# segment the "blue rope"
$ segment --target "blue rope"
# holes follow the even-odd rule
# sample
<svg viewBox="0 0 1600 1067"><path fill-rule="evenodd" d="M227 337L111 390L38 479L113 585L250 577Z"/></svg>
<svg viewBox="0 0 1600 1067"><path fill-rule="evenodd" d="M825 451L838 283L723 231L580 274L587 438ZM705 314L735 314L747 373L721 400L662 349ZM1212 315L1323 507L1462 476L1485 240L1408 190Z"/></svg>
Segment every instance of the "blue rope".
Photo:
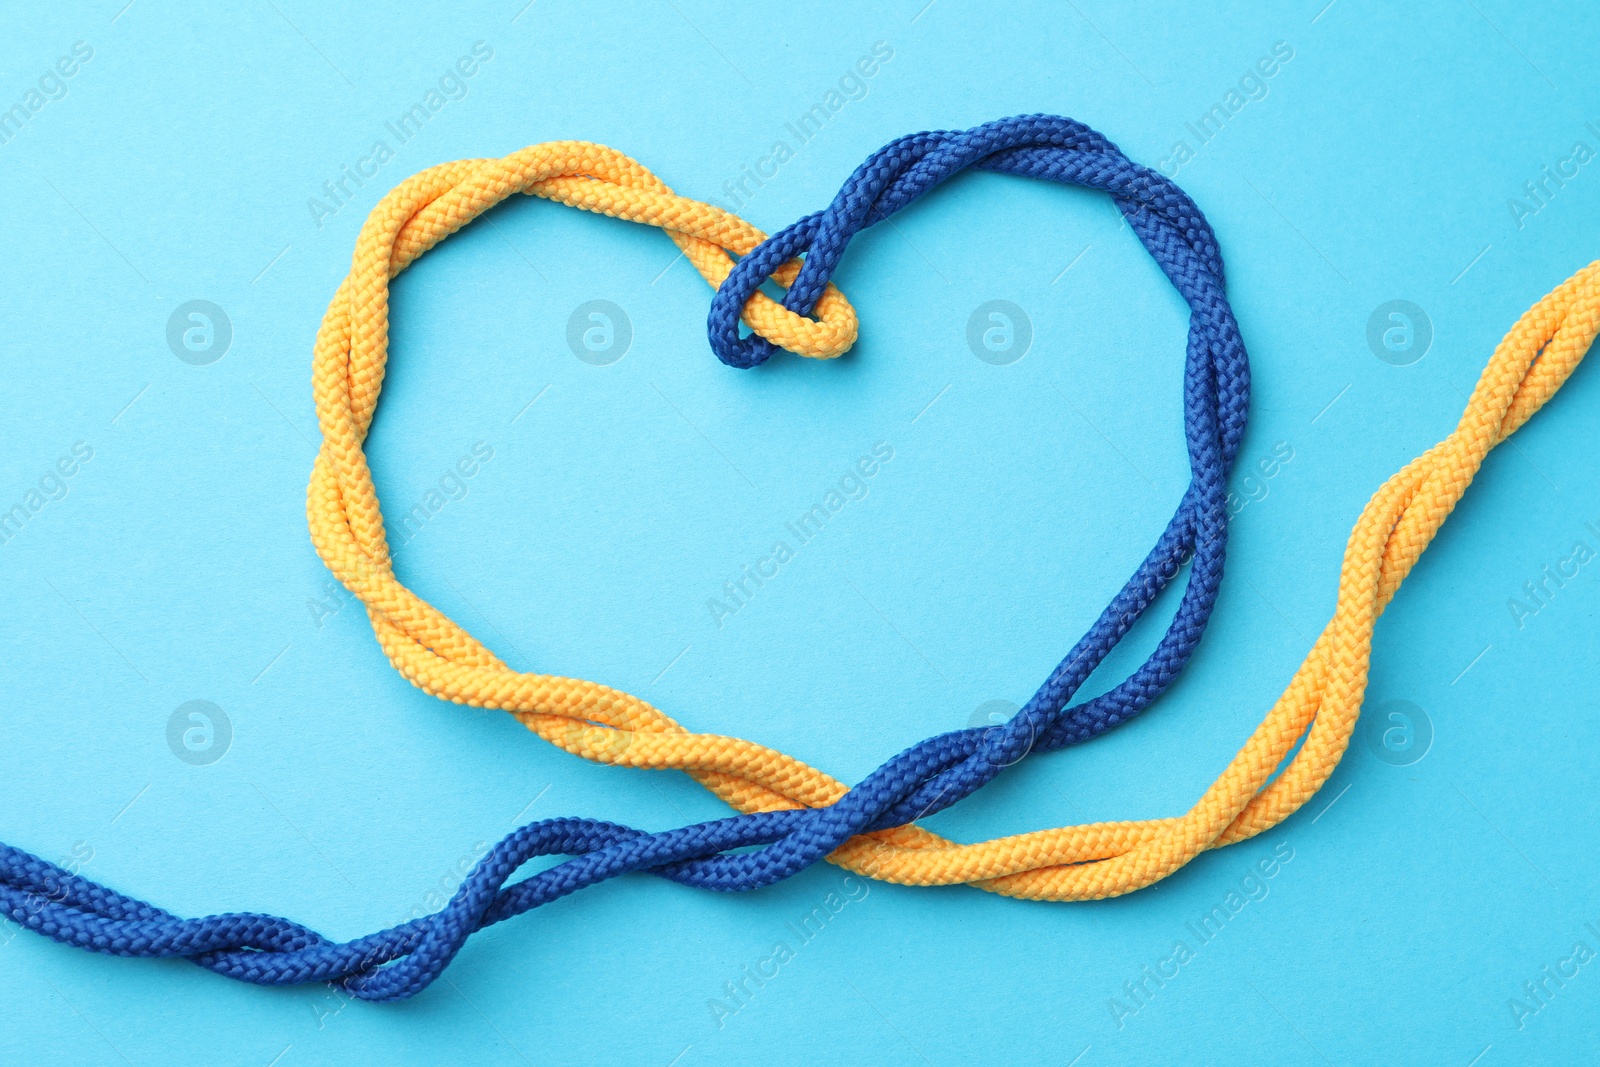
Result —
<svg viewBox="0 0 1600 1067"><path fill-rule="evenodd" d="M967 167L991 170L1105 190L1191 308L1183 393L1191 480L1177 510L1137 571L1024 707L1004 726L971 728L935 736L890 759L831 807L734 816L656 834L584 819L550 819L526 825L494 846L442 911L351 942L335 943L292 921L257 913L183 919L101 886L11 846L0 845L0 915L61 942L108 954L143 957L183 957L228 977L265 985L335 980L360 998L384 1002L413 996L438 977L472 933L593 884L627 872L646 871L689 886L739 892L770 885L810 866L859 833L903 825L951 806L1033 751L1055 750L1094 737L1145 709L1186 666L1211 615L1222 576L1227 527L1225 487L1245 426L1249 386L1246 353L1224 291L1223 265L1215 236L1198 208L1170 179L1130 161L1105 138L1075 120L1025 115L963 131L915 133L877 151L851 176L831 205L776 234L742 260L714 298L708 325L713 350L728 365L751 368L769 358L774 348L760 337L739 337L738 310L780 264L803 253L805 265L784 300L790 309L809 314L853 236ZM1115 688L1071 708L1067 703L1192 555L1192 568L1174 618L1149 659ZM514 884L506 884L526 862L549 854L575 857Z"/></svg>

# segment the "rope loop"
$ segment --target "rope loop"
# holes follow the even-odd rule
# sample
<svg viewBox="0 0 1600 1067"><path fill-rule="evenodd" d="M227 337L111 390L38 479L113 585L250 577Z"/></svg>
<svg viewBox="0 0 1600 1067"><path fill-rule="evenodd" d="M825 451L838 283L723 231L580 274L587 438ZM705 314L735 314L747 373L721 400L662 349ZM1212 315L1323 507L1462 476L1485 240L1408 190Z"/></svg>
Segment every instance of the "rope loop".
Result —
<svg viewBox="0 0 1600 1067"><path fill-rule="evenodd" d="M850 176L828 209L809 215L774 235L759 251L742 259L716 293L708 323L709 341L721 362L746 369L766 362L780 347L758 333L745 339L739 336L739 312L769 278L789 287L782 306L800 315L822 310L820 301L851 239L864 228L886 219L953 175L970 168L1016 174L1106 191L1129 219L1151 212L1164 219L1195 256L1194 266L1211 275L1218 295L1225 288L1221 256L1211 229L1186 193L1160 173L1130 162L1107 138L1076 120L1048 114L1004 118L964 131L930 131L906 136L879 149ZM779 272L802 254L806 257L797 278L789 282ZM1184 283L1172 276L1173 283L1184 291Z"/></svg>

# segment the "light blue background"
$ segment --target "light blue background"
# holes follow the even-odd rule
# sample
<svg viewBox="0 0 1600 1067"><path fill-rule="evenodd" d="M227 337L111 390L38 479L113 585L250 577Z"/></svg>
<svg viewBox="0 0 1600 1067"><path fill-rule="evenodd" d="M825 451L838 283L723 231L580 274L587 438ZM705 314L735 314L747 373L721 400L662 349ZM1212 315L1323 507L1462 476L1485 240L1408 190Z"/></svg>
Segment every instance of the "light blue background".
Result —
<svg viewBox="0 0 1600 1067"><path fill-rule="evenodd" d="M249 0L226 14L166 0L35 5L9 18L0 51L0 106L10 106L80 39L94 57L1 151L3 352L0 505L10 507L77 440L95 455L0 553L0 683L6 696L0 838L52 859L90 855L83 873L183 914L266 909L345 938L403 920L474 846L535 817L582 814L660 829L725 811L684 776L593 767L539 742L508 717L431 700L394 674L355 605L316 622L328 577L308 542L302 498L317 435L309 383L311 341L365 214L384 189L424 166L562 137L596 140L632 153L685 195L714 197L880 40L894 57L743 210L769 231L823 205L860 158L895 135L1039 110L1079 117L1152 165L1279 40L1295 55L1178 175L1219 231L1256 380L1244 466L1286 441L1295 456L1237 516L1224 591L1205 644L1179 685L1145 717L1092 745L1030 761L931 825L959 837L1184 811L1259 721L1332 609L1342 542L1368 493L1451 427L1493 346L1525 307L1599 252L1600 162L1590 164L1520 229L1506 202L1600 123L1593 5L1482 0L1130 6L1094 0L997 8L976 0L790 6L497 0L395 14L306 0ZM530 200L507 205L442 246L396 284L393 359L370 451L390 516L414 503L477 440L495 457L399 556L401 576L516 666L590 677L641 694L690 726L759 739L853 781L905 744L966 723L987 700L1023 701L1144 554L1183 491L1179 378L1186 314L1103 196L971 174L856 241L837 278L864 320L854 353L831 365L785 358L754 374L721 367L703 341L708 289L658 232ZM1599 1056L1600 962L1586 966L1519 1030L1507 1002L1600 924L1594 563L1518 629L1507 602L1600 520L1599 375L1588 366L1485 470L1380 626L1367 709L1398 699L1424 709L1435 735L1425 759L1402 768L1374 759L1362 733L1320 797L1281 827L1123 900L1065 906L874 884L719 1028L707 1004L842 882L832 866L740 898L633 876L477 936L440 983L404 1005L349 1004L322 987L260 990L184 964L95 957L10 928L0 933L0 1061L100 1064L397 1062L718 1064L1531 1063ZM896 457L749 605L717 629L704 603L878 440ZM315 226L306 203L479 40L494 57L338 214ZM1197 957L1119 1028L1109 1003L1276 848L1294 857ZM1027 309L1035 341L1012 366L980 363L964 341L971 309L998 297ZM168 716L190 699L215 701L232 720L231 749L209 767L180 763L165 741ZM592 298L623 306L635 336L622 361L595 368L567 349L567 316ZM224 307L235 337L220 362L192 367L167 348L167 317L192 298ZM1419 363L1392 367L1367 347L1368 316L1394 298L1425 308L1435 337Z"/></svg>

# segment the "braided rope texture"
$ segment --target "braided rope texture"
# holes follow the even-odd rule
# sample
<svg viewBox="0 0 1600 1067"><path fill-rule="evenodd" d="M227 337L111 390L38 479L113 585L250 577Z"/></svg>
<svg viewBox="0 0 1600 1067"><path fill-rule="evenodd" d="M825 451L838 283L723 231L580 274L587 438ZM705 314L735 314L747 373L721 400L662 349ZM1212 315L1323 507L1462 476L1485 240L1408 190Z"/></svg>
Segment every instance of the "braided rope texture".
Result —
<svg viewBox="0 0 1600 1067"><path fill-rule="evenodd" d="M1203 851L1251 838L1289 817L1323 786L1349 745L1364 694L1375 622L1464 493L1489 452L1516 431L1562 387L1600 332L1600 265L1600 260L1581 270L1526 312L1495 350L1454 431L1383 484L1364 508L1348 540L1334 615L1266 718L1196 804L1181 817L1063 827L966 846L883 834L850 842L835 857L880 877L923 884L972 882L1033 899L1093 899L1130 892L1165 877ZM265 984L337 979L365 999L388 1000L413 995L438 974L470 933L626 869L644 869L696 885L684 860L713 850L779 839L804 812L789 810L742 816L655 835L588 820L547 820L522 828L495 846L442 912L354 941L336 945L300 925L265 915L235 914L183 921L19 850L0 845L0 913L49 937L95 951L126 956L184 956L229 977ZM529 858L552 853L578 857L508 887L505 882ZM1271 776L1301 741L1301 748L1277 778ZM931 877L924 866L931 856L940 862Z"/></svg>
<svg viewBox="0 0 1600 1067"><path fill-rule="evenodd" d="M1030 752L1082 741L1134 716L1158 696L1187 664L1211 614L1220 584L1227 530L1225 485L1244 430L1248 398L1248 360L1225 295L1221 251L1201 212L1169 179L1129 161L1112 143L1079 122L1051 116L1024 116L964 131L921 133L889 144L857 169L828 210L755 247L748 226L715 209L673 196L639 165L599 146L565 143L533 147L503 160L435 168L402 185L376 207L358 241L352 271L331 304L316 349L315 394L324 439L307 500L313 540L329 568L365 604L380 645L398 671L420 689L451 701L511 711L530 729L569 752L603 763L685 770L741 812L824 808L778 847L716 879L723 888L750 888L794 873L867 828L895 827L954 803ZM745 740L690 732L643 700L593 682L514 671L395 578L362 442L376 407L386 348L388 281L430 246L512 192L526 191L721 244L701 256L722 302L711 312L714 344L720 306L732 307L729 340L736 342L740 307L761 345L784 347L829 306L833 286L815 272L836 267L850 236L971 165L1109 191L1131 226L1192 308L1184 384L1186 440L1193 478L1172 519L1136 573L1013 721L1001 728L932 739L887 763L868 790L841 808L848 787L793 758ZM1066 702L1193 555L1193 567L1174 618L1149 659L1121 684L1076 708ZM949 844L923 830L906 828L882 838L915 850ZM781 309L756 287L767 277L792 287ZM736 284L749 290L731 306L722 295ZM724 248L744 255L730 278ZM868 875L871 869L840 856L846 866ZM933 857L921 876L938 877Z"/></svg>
<svg viewBox="0 0 1600 1067"><path fill-rule="evenodd" d="M894 142L865 162L827 210L785 233L811 241L806 264L836 265L850 236L971 165L1108 190L1134 230L1192 307L1184 389L1186 434L1193 479L1173 518L1141 567L1025 708L1005 727L936 736L889 761L854 790L788 757L737 739L691 734L642 701L589 682L513 672L394 578L362 443L376 408L386 352L388 281L431 246L516 191L666 228L713 285L726 281L735 251L762 268L741 308L760 343L826 359L848 347L855 330L854 312L825 279L812 275L738 218L675 196L637 163L600 146L569 142L537 146L503 159L445 164L404 182L373 210L319 335L314 386L324 437L307 501L313 539L330 567L365 603L381 644L402 674L428 692L465 703L506 708L564 749L606 762L685 769L750 815L654 836L586 820L555 820L523 828L486 860L461 898L438 915L346 946L333 946L296 924L257 915L221 920L238 940L194 939L185 923L87 882L65 880L25 852L10 854L14 865L114 923L154 923L139 954L179 954L250 982L289 982L336 976L365 998L390 999L412 995L433 980L474 929L626 870L650 869L684 883L722 890L752 889L789 876L850 842L903 849L914 867L921 850L958 846L906 824L966 796L1025 755L1089 738L1143 710L1186 665L1209 619L1221 580L1226 531L1225 483L1244 430L1249 369L1224 286L1216 238L1192 201L1167 179L1131 162L1099 134L1072 120L1032 115L964 131L920 134ZM1114 690L1070 710L1067 701L1192 556L1193 568L1174 619L1150 659ZM494 893L532 855L579 854L556 879ZM68 921L39 916L35 928L72 940L79 931L71 902L44 896ZM768 276L793 288L781 309L752 288ZM86 946L121 952L125 941L92 922ZM907 880L943 881L936 861ZM874 875L877 858L844 864ZM757 854L717 855L749 844L764 846ZM1010 884L978 884L998 892L1017 892Z"/></svg>

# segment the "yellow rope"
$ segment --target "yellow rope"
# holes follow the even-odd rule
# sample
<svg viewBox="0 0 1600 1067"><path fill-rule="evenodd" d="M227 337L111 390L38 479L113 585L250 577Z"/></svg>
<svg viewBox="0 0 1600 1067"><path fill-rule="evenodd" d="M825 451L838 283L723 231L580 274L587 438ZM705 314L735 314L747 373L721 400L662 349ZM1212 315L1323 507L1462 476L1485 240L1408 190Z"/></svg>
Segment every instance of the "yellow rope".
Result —
<svg viewBox="0 0 1600 1067"><path fill-rule="evenodd" d="M538 195L588 210L662 227L714 287L764 235L732 214L675 195L643 167L612 149L580 142L553 142L498 159L443 164L408 179L380 202L361 231L351 269L329 307L317 339L313 387L323 439L307 497L313 543L330 569L365 605L379 643L397 671L425 692L457 703L507 710L534 732L569 752L603 764L683 770L742 812L828 805L845 795L845 784L782 753L739 739L691 732L639 698L593 682L512 670L447 617L403 586L393 573L379 504L362 447L381 387L387 345L389 280L432 246L514 192ZM1071 826L962 845L913 825L854 838L829 858L850 871L919 886L968 882L1005 895L1046 900L1094 899L1131 892L1167 876L1202 851L1247 839L1279 823L1306 802L1330 776L1349 742L1365 690L1374 623L1470 483L1488 452L1515 431L1561 387L1600 330L1599 262L1583 269L1528 311L1497 347L1455 431L1385 483L1369 501L1347 542L1336 611L1281 698L1224 771L1186 814L1174 818ZM813 320L794 315L758 293L745 308L746 322L758 333L800 354L826 358L842 353L855 338L856 318L847 301L830 287ZM1268 781L1303 736L1306 742L1280 776ZM777 279L787 285L798 266L790 263Z"/></svg>

